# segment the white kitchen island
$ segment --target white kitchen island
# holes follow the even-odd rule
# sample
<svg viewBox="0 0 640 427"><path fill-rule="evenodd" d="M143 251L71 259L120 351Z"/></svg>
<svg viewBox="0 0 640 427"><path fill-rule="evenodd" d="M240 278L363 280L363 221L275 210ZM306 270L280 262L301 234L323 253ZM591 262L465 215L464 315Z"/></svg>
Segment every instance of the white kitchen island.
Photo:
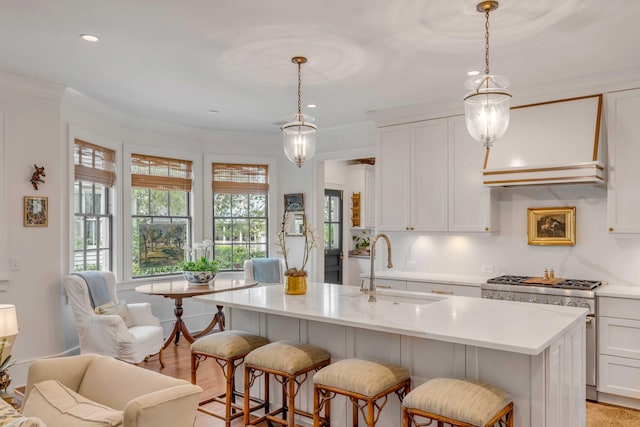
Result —
<svg viewBox="0 0 640 427"><path fill-rule="evenodd" d="M378 302L369 303L366 296L353 287L310 282L306 295L285 295L281 284L202 296L195 300L223 305L227 314L227 329L240 329L263 335L272 341L286 339L298 340L319 346L330 352L333 360L356 357L402 364L411 372L414 387L430 378L439 377L471 378L489 382L510 392L515 404L515 425L521 427L583 427L585 423L585 323L586 309L490 300L455 296L440 296L407 292L377 291ZM398 399L391 395L377 425L384 427L400 426L400 405ZM337 397L332 404L332 426L347 426L351 408L343 397ZM309 380L298 395L299 405L306 410L312 409L312 388Z"/></svg>

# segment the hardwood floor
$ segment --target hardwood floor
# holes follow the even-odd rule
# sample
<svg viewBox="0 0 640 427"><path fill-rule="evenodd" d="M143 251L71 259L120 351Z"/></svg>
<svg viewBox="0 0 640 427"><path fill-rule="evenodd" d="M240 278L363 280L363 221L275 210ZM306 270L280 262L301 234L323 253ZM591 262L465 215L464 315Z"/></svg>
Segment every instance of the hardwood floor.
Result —
<svg viewBox="0 0 640 427"><path fill-rule="evenodd" d="M640 427L640 411L616 406L587 402L587 427ZM179 346L170 345L164 352L163 357L165 368L161 370L157 357L153 357L147 362L141 363L142 367L174 377L190 381L190 346L182 339ZM208 396L223 392L225 384L220 368L213 361L209 360L201 364L198 370L198 383L204 390L204 394ZM194 427L220 427L225 425L223 421L198 411ZM232 427L243 426L243 420L237 419L232 423ZM380 426L384 427L398 427L396 426Z"/></svg>
<svg viewBox="0 0 640 427"><path fill-rule="evenodd" d="M140 366L166 375L191 381L190 358L190 345L182 338L178 346L171 345L166 348L163 353L163 360L165 364L165 368L161 369L157 356L152 357L149 361L141 363ZM203 396L209 396L224 392L225 386L225 381L219 366L213 360L207 360L200 364L197 373L197 384L204 389ZM198 410L194 427L224 427L224 421L199 411ZM245 426L241 417L232 422L232 427L241 426ZM261 425L268 425L265 423Z"/></svg>

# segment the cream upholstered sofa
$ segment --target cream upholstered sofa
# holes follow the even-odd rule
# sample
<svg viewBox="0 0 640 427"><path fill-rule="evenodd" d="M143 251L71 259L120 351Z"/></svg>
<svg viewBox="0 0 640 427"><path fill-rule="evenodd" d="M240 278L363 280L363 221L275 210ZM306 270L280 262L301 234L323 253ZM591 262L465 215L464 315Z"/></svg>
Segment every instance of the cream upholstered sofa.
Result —
<svg viewBox="0 0 640 427"><path fill-rule="evenodd" d="M111 357L92 354L39 360L32 363L29 369L22 412L24 416L38 417L49 427L193 427L202 388L183 380L174 378L117 360Z"/></svg>
<svg viewBox="0 0 640 427"><path fill-rule="evenodd" d="M8 403L1 399L0 400L0 427L47 427L38 417L26 417Z"/></svg>

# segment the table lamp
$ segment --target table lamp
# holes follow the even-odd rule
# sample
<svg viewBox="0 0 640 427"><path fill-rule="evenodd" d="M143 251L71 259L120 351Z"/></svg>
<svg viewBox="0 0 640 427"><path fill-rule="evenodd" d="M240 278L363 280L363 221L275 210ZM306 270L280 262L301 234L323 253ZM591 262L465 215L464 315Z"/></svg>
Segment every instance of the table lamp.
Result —
<svg viewBox="0 0 640 427"><path fill-rule="evenodd" d="M15 306L11 304L0 304L0 336L1 340L0 347L0 390L6 390L10 383L11 379L8 373L8 368L12 366L15 362L11 361L10 351L13 345L15 338L18 333L17 315L16 314Z"/></svg>

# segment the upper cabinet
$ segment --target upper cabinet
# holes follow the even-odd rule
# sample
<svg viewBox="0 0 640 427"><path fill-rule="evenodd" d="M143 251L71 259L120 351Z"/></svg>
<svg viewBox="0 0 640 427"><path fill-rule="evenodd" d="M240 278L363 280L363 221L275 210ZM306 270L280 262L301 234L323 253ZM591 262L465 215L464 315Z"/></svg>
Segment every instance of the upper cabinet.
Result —
<svg viewBox="0 0 640 427"><path fill-rule="evenodd" d="M382 231L447 231L447 135L448 131L446 119L438 119L388 127L380 130L378 153L378 181L379 195L377 228Z"/></svg>
<svg viewBox="0 0 640 427"><path fill-rule="evenodd" d="M448 118L429 120L381 128L379 132L378 178L379 192L378 227L379 231L487 232L498 231L497 208L493 190L482 185L482 171L484 156L484 148L467 134L463 115Z"/></svg>
<svg viewBox="0 0 640 427"><path fill-rule="evenodd" d="M640 113L640 90L630 90L607 94L606 98L607 106L608 154L608 185L607 204L608 230L612 233L640 233L640 181L640 169L637 164L640 157L640 121L638 117Z"/></svg>
<svg viewBox="0 0 640 427"><path fill-rule="evenodd" d="M456 116L448 119L449 133L449 230L455 232L497 232L499 228L498 214L499 210L498 201L498 189L491 189L483 184L482 166L485 158L486 150L482 144L474 140L467 131L464 116ZM500 143L499 139L496 144Z"/></svg>

